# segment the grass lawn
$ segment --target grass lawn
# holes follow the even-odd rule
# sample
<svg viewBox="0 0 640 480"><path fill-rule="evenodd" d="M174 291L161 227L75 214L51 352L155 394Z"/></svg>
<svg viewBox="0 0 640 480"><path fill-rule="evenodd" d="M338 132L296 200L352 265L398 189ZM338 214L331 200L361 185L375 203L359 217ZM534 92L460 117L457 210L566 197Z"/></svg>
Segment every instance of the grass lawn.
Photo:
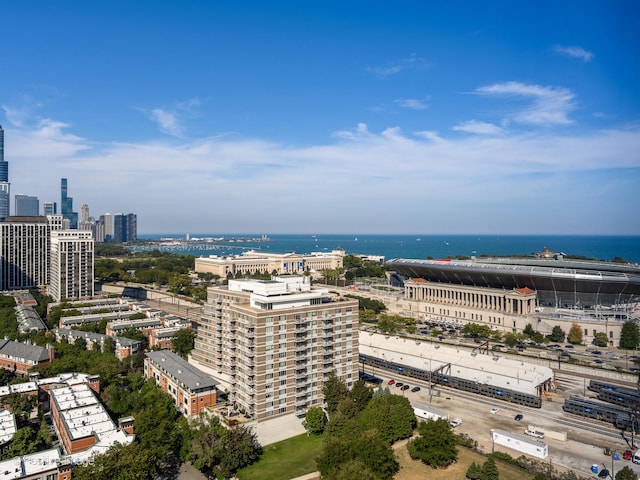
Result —
<svg viewBox="0 0 640 480"><path fill-rule="evenodd" d="M263 453L260 460L256 463L238 471L236 476L241 480L286 480L316 471L316 458L321 455L323 437L314 435L308 436L304 434L296 437L263 447Z"/></svg>
<svg viewBox="0 0 640 480"><path fill-rule="evenodd" d="M479 453L463 447L459 447L459 454L457 462L445 469L433 469L425 465L421 461L411 459L407 451L406 447L402 446L394 452L400 464L400 471L394 476L394 480L421 480L425 479L434 480L443 480L464 479L467 470L473 461L481 465L486 461L487 457ZM502 462L498 460L496 462L500 475L500 480L532 480L534 476L517 467Z"/></svg>

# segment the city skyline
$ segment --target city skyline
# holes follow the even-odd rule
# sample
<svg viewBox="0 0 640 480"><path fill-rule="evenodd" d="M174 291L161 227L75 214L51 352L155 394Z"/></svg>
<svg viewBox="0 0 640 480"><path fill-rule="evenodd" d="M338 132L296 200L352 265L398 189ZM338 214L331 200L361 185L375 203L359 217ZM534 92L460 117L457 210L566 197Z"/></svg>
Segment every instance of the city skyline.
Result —
<svg viewBox="0 0 640 480"><path fill-rule="evenodd" d="M414 2L322 3L274 2L160 4L149 2L40 2L4 6L5 27L0 32L6 74L0 76L0 116L12 190L51 202L60 200L60 178L69 178L77 204L88 204L92 213L137 212L139 234L185 232L535 234L579 234L640 235L640 215L635 187L640 179L640 98L636 85L640 67L635 51L640 35L633 23L640 9L636 2L540 2L533 4L459 2L453 5Z"/></svg>

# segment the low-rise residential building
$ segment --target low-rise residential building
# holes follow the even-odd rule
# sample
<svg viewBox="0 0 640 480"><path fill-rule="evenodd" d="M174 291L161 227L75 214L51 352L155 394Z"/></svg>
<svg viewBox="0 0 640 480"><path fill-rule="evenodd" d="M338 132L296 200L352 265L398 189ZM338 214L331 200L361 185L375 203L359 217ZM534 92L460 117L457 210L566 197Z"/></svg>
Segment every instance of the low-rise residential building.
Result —
<svg viewBox="0 0 640 480"><path fill-rule="evenodd" d="M128 356L139 353L143 350L143 345L141 341L127 338L71 329L64 329L60 328L53 331L56 341L60 342L62 339L66 339L69 343L74 344L78 338L85 339L88 351L96 349L103 350L105 340L112 337L114 346L114 353L119 360L122 360Z"/></svg>
<svg viewBox="0 0 640 480"><path fill-rule="evenodd" d="M5 339L0 341L0 365L3 369L8 370L17 375L26 375L29 370L37 366L48 364L55 358L55 351L52 346L42 347L26 342L24 343Z"/></svg>
<svg viewBox="0 0 640 480"><path fill-rule="evenodd" d="M72 464L69 458L62 454L58 448L51 449L27 455L14 457L14 458L0 462L0 479L5 480L72 480Z"/></svg>
<svg viewBox="0 0 640 480"><path fill-rule="evenodd" d="M213 377L202 372L174 353L166 350L146 352L144 371L146 377L151 379L172 397L178 411L188 418L197 416L211 406L217 404L217 388L218 383Z"/></svg>
<svg viewBox="0 0 640 480"><path fill-rule="evenodd" d="M130 444L134 440L133 427L133 419L129 417L120 422L117 426L111 418L93 390L86 384L81 384L51 389L49 392L51 412L57 429L59 438L64 450L75 462L87 460L93 455L101 454L117 443L124 445Z"/></svg>
<svg viewBox="0 0 640 480"><path fill-rule="evenodd" d="M4 409L0 409L0 449L2 452L6 448L9 443L13 438L17 430L17 426L14 414L10 410ZM2 473L0 469L0 475Z"/></svg>

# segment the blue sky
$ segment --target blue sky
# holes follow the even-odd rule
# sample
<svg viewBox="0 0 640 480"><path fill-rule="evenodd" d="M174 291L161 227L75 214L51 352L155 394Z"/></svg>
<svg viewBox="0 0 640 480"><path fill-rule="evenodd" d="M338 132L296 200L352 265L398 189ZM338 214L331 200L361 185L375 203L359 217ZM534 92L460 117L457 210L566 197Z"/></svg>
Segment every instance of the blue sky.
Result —
<svg viewBox="0 0 640 480"><path fill-rule="evenodd" d="M640 234L640 54L639 3L631 1L550 2L294 1L253 2L73 1L4 2L0 35L0 124L5 130L5 159L9 162L12 192L60 202L60 177L67 177L76 212L86 202L93 217L106 212L137 213L139 233L211 232L220 233Z"/></svg>

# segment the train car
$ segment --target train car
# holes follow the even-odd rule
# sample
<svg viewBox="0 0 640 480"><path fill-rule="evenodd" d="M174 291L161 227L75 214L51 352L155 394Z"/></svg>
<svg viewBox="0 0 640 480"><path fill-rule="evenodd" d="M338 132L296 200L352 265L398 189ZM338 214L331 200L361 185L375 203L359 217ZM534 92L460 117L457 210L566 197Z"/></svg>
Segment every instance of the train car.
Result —
<svg viewBox="0 0 640 480"><path fill-rule="evenodd" d="M486 396L508 402L537 408L541 408L542 403L539 396L502 388L487 384L481 384L475 381L436 372L431 374L426 370L416 368L392 362L382 360L378 358L361 355L360 360L363 366L367 365L388 371L395 371L405 376L425 381L430 381L435 385L439 384L461 390Z"/></svg>
<svg viewBox="0 0 640 480"><path fill-rule="evenodd" d="M572 395L570 398L566 399L563 408L565 412L586 417L595 419L609 423L621 429L631 429L632 425L632 412L628 409L611 405L607 403L595 400L588 399L577 395Z"/></svg>
<svg viewBox="0 0 640 480"><path fill-rule="evenodd" d="M597 393L597 398L600 400L636 410L640 407L640 392L636 389L625 387L596 380L591 380L588 387L589 390Z"/></svg>

